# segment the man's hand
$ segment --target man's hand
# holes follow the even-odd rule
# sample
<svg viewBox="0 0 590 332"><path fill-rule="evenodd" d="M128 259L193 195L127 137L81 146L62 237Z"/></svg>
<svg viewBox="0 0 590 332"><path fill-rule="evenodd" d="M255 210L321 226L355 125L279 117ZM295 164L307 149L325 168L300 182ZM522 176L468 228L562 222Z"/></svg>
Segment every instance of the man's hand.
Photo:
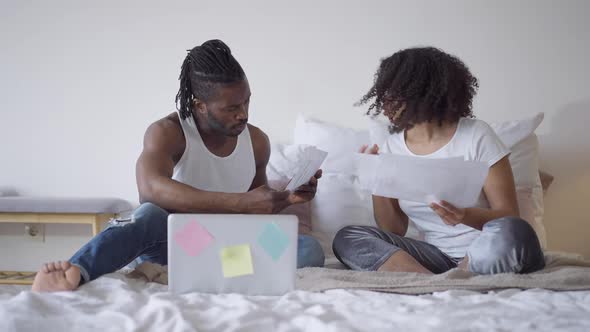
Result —
<svg viewBox="0 0 590 332"><path fill-rule="evenodd" d="M317 186L318 180L322 175L322 171L320 168L315 174L308 183L301 186L295 189L295 191L291 192L288 198L290 204L296 204L308 202L314 198L317 190Z"/></svg>
<svg viewBox="0 0 590 332"><path fill-rule="evenodd" d="M453 226L464 222L466 214L466 208L458 208L451 204L443 200L440 204L432 203L430 205L431 209L433 209L435 213L437 213L444 223L448 225Z"/></svg>
<svg viewBox="0 0 590 332"><path fill-rule="evenodd" d="M289 201L290 191L278 191L270 188L266 185L263 185L252 190L244 194L244 198L241 203L244 206L245 210L252 214L274 214L281 211L291 204Z"/></svg>

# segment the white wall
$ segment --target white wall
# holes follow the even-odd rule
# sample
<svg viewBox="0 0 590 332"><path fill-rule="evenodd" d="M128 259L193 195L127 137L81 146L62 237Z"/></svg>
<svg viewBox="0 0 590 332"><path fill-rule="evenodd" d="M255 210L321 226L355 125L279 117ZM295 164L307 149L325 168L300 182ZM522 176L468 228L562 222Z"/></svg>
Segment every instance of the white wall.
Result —
<svg viewBox="0 0 590 332"><path fill-rule="evenodd" d="M174 2L124 1L0 1L0 185L14 185L23 195L114 196L136 201L134 166L147 125L172 111L180 65L188 49L210 38L220 38L229 44L248 75L252 89L251 122L263 128L275 142L289 142L297 112L302 111L322 119L359 128L363 110L352 106L370 86L379 59L401 48L419 45L433 45L460 56L480 80L481 86L475 105L476 115L484 120L497 121L520 118L542 111L547 118L540 128L543 167L557 177L547 199L547 228L550 248L580 252L590 258L590 218L586 207L590 201L590 133L585 128L590 121L590 92L588 87L590 50L590 1L296 1ZM20 242L20 226L0 225L0 268L34 269L43 259L66 257L91 235L83 226L65 236L63 227L48 226L47 242L39 248ZM14 250L24 253L15 259Z"/></svg>

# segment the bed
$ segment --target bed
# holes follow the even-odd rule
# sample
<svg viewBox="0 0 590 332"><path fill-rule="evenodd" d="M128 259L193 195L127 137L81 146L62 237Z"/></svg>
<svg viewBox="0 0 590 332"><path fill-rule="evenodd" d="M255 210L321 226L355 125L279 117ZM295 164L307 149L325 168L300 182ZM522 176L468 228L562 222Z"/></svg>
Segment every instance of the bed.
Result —
<svg viewBox="0 0 590 332"><path fill-rule="evenodd" d="M392 289L384 289L380 292L363 289L337 288L320 291L298 290L277 297L224 294L217 295L193 293L182 295L174 295L167 292L167 285L126 277L126 270L104 276L74 292L43 294L32 293L27 286L9 285L0 286L0 331L258 331L478 331L590 331L590 291L557 291L535 288L523 290L511 287L489 291L453 289L421 295L389 293ZM350 271L326 268L322 269L302 269L298 273L301 280L308 278L308 283L299 283L297 288L310 288L309 284L323 284L310 277L321 270L331 272L333 280L349 280ZM590 289L590 268L586 268L587 278L583 276L586 289ZM390 278L395 279L396 274L390 274Z"/></svg>

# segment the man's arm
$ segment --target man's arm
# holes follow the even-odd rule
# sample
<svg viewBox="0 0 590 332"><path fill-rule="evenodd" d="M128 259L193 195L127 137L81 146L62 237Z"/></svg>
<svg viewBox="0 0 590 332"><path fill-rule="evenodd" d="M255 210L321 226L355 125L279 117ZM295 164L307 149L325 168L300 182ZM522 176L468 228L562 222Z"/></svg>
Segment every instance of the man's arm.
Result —
<svg viewBox="0 0 590 332"><path fill-rule="evenodd" d="M270 157L271 151L270 146L270 142L268 137L263 131L256 127L252 125L248 125L249 130L251 138L255 161L256 173L250 188L249 191L259 187L268 185L266 170Z"/></svg>
<svg viewBox="0 0 590 332"><path fill-rule="evenodd" d="M278 209L282 209L288 193L276 193L265 187L246 193L220 193L200 190L179 182L172 179L175 162L181 157L184 151L184 135L176 122L166 118L151 125L146 132L144 139L144 148L137 162L136 173L140 202L151 202L169 211L185 213L274 213Z"/></svg>

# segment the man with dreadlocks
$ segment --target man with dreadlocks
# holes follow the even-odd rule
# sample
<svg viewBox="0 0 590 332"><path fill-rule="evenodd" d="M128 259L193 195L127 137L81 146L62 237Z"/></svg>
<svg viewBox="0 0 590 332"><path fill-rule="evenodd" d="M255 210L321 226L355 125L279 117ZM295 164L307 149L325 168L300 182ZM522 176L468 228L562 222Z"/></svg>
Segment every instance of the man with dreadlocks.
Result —
<svg viewBox="0 0 590 332"><path fill-rule="evenodd" d="M305 185L292 192L271 190L267 185L266 168L270 155L269 139L260 129L248 123L248 110L251 93L246 75L226 44L219 40L210 40L190 50L182 65L179 91L176 97L178 111L152 124L146 131L143 150L137 162L136 173L139 197L142 204L133 214L133 221L123 226L113 226L106 229L84 246L67 262L54 262L45 264L36 276L32 289L36 291L56 291L71 290L104 274L113 272L135 260L167 264L167 217L170 212L185 213L234 213L267 214L276 213L291 205L310 201L315 194L320 171ZM323 266L324 254L317 240L307 235L299 235L297 267Z"/></svg>
<svg viewBox="0 0 590 332"><path fill-rule="evenodd" d="M378 145L361 147L361 152L372 154L390 153L417 158L450 158L457 157L486 163L490 168L477 204L468 208L458 208L444 201L429 204L373 195L374 214L378 227L350 226L341 229L334 238L333 249L339 260L351 269L360 270L399 271L431 274L444 272L457 266L481 274L510 272L527 273L542 269L545 265L543 253L533 228L519 216L514 181L508 156L510 152L487 123L473 118L472 101L478 87L477 80L461 60L438 49L427 47L402 50L383 60L375 76L374 85L360 102L365 103L374 100L367 113L383 114L389 118L391 134L380 150ZM410 219L423 234L425 242L405 237Z"/></svg>

